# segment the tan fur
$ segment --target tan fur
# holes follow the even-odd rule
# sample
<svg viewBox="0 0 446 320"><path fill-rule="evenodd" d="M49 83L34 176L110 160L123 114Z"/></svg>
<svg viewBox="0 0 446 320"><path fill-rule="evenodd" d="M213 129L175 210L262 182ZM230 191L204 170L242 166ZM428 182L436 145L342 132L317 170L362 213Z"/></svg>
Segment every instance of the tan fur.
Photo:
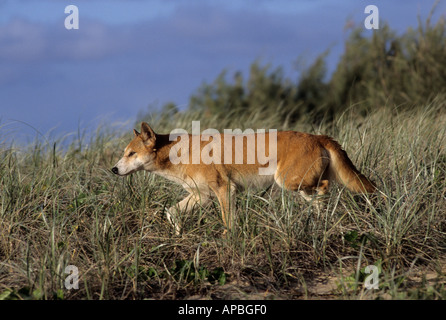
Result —
<svg viewBox="0 0 446 320"><path fill-rule="evenodd" d="M334 180L344 185L351 191L362 193L371 193L375 191L375 185L357 170L345 152L338 143L328 136L303 133L291 131L277 132L277 151L276 166L269 175L259 175L259 168L269 164L260 164L255 157L255 163L247 164L248 154L259 152L257 148L248 143L248 138L243 139L243 164L235 164L236 143L232 143L232 159L231 164L223 164L225 152L231 151L223 146L224 134L221 134L222 151L221 156L221 164L192 164L192 136L189 134L189 164L172 164L169 158L170 150L178 141L169 141L169 135L156 134L144 121L141 125L141 134L134 130L135 136L126 148L123 157L111 171L119 175L126 175L139 170L145 170L155 173L180 184L189 192L189 196L167 211L167 217L174 226L177 234L181 228L175 218L176 211L185 212L191 211L196 204L200 203L205 206L210 200L211 194L215 194L220 204L222 213L222 219L227 229L231 228L231 213L236 188L251 185L259 187L265 187L275 182L283 188L301 192L305 199L311 200L313 194L322 195L327 193L330 181ZM266 145L266 150L269 150L269 133L264 133ZM200 151L210 142L200 141ZM255 142L262 134L256 133Z"/></svg>

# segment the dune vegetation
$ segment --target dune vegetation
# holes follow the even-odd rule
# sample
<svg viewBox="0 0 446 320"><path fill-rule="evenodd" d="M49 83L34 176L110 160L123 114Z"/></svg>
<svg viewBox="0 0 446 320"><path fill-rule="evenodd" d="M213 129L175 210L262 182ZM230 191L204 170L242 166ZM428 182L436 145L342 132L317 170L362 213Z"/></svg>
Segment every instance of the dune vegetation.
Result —
<svg viewBox="0 0 446 320"><path fill-rule="evenodd" d="M165 216L165 210L185 196L180 186L147 172L140 172L124 178L113 175L110 169L122 155L123 149L134 134L104 126L87 140L81 136L69 143L60 139L37 141L28 146L0 144L0 299L395 299L445 299L446 295L446 31L444 19L434 23L429 20L399 36L387 26L367 37L362 30L353 30L335 72L327 76L324 53L295 80L283 77L283 70L254 62L248 75L222 73L214 82L205 84L192 93L188 108L182 111L174 104L168 104L156 112L143 111L135 122L137 130L141 121L148 121L156 132L167 133L176 128L190 129L192 121L199 120L202 128L239 128L291 130L330 135L340 142L358 168L375 182L384 197L352 194L339 185L333 185L324 207L319 210L293 193L274 187L263 190L247 190L238 193L234 228L224 237L217 200L182 217L184 227L180 235L175 235ZM78 271L78 288L66 289L67 266L75 266ZM378 289L367 289L364 285L371 281L365 267L375 265Z"/></svg>

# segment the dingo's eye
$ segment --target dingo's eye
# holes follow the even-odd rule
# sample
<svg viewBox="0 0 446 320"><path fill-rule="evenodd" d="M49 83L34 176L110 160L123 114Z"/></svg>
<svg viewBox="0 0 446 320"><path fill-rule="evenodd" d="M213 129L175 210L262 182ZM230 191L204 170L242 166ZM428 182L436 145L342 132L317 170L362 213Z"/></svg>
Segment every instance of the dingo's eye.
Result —
<svg viewBox="0 0 446 320"><path fill-rule="evenodd" d="M133 151L129 153L128 156L129 157L130 157L136 154L137 153Z"/></svg>

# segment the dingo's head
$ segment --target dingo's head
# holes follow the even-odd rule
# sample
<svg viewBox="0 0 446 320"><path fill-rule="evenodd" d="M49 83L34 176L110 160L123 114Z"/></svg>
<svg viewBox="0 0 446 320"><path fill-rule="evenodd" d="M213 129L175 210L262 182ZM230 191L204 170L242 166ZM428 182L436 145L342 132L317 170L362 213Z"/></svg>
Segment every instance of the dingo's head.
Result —
<svg viewBox="0 0 446 320"><path fill-rule="evenodd" d="M135 130L133 139L124 150L124 155L111 170L114 173L121 176L124 176L140 170L146 170L150 171L153 168L155 156L154 150L156 139L156 135L147 123L142 122L141 127L141 133Z"/></svg>

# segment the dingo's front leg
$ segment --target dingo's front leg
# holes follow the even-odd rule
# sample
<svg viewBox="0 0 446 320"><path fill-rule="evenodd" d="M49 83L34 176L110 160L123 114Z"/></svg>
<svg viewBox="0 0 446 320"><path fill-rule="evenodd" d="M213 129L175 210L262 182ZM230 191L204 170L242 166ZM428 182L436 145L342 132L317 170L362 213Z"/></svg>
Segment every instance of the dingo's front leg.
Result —
<svg viewBox="0 0 446 320"><path fill-rule="evenodd" d="M224 236L230 228L231 230L232 224L232 210L235 206L235 189L236 191L235 185L229 183L228 185L222 186L214 190L220 204L221 208L222 219L226 229L224 232Z"/></svg>
<svg viewBox="0 0 446 320"><path fill-rule="evenodd" d="M168 220L175 230L175 234L178 235L180 232L181 227L179 222L178 215L183 212L188 214L194 207L197 204L206 205L209 201L209 193L200 193L192 192L185 198L175 205L170 208L166 210L166 216Z"/></svg>

